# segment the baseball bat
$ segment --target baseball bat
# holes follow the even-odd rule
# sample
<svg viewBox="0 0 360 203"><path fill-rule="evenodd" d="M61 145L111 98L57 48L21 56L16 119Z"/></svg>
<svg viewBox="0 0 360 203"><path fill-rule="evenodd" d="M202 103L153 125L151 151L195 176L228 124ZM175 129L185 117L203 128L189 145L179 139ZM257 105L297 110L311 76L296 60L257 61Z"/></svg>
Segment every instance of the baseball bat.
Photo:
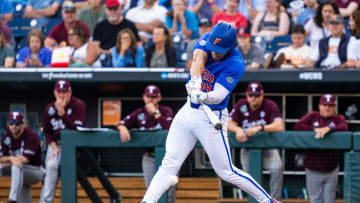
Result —
<svg viewBox="0 0 360 203"><path fill-rule="evenodd" d="M216 130L220 130L222 129L222 125L219 119L210 108L211 107L209 107L202 102L198 96L198 100L203 109L210 121L212 125L213 125Z"/></svg>

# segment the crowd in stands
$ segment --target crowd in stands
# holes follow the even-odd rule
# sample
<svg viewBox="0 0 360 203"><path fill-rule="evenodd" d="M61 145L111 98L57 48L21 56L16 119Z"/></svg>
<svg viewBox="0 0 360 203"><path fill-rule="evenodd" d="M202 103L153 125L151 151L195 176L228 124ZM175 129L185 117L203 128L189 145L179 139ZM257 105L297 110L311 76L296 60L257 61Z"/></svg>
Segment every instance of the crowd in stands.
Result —
<svg viewBox="0 0 360 203"><path fill-rule="evenodd" d="M2 0L0 4L1 19L0 26L0 66L5 68L18 67L60 67L168 67L189 68L192 58L192 48L197 40L214 25L220 22L228 22L238 30L238 48L243 55L246 69L271 68L291 69L316 68L330 69L341 68L360 68L360 55L356 50L360 45L360 21L359 0L341 1L337 0L184 0L52 0Z"/></svg>

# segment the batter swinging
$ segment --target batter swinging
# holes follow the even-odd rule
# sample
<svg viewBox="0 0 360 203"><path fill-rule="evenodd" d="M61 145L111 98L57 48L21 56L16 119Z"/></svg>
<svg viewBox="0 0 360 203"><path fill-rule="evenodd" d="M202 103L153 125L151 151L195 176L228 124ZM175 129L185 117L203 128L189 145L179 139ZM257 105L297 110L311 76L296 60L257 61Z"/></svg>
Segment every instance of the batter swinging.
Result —
<svg viewBox="0 0 360 203"><path fill-rule="evenodd" d="M231 93L244 73L244 64L243 59L239 51L235 48L236 44L236 29L229 24L221 22L216 25L210 33L206 33L197 43L194 48L194 56L190 71L191 77L186 86L189 96L187 101L177 114L171 124L166 142L166 152L161 166L154 177L141 203L155 203L170 186L172 176L176 175L185 159L191 151L198 140L199 140L207 153L211 163L215 171L222 179L235 185L255 198L258 202L265 203L272 203L277 201L271 198L265 190L248 174L236 168L231 161L227 132L228 114L227 107L229 98ZM204 103L209 106L218 117L222 123L223 127L220 131L214 129L205 113L199 104L198 97Z"/></svg>

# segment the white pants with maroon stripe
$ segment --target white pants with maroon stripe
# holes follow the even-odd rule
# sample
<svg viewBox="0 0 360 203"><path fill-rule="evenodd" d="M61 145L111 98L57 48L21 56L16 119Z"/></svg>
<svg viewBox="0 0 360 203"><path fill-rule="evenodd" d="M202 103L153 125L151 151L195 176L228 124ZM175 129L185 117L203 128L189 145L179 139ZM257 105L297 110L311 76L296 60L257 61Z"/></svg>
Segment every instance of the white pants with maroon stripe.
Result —
<svg viewBox="0 0 360 203"><path fill-rule="evenodd" d="M264 203L271 202L271 198L267 192L248 174L240 170L234 166L231 161L227 132L228 113L227 109L214 111L221 121L223 125L223 130L219 131L215 130L209 121L205 113L201 108L197 109L191 108L188 101L180 110L175 117L170 128L166 142L166 153L161 166L155 175L144 197L143 202L150 203L154 203L158 201L163 193L170 187L170 177L176 175L181 166L188 155L192 150L199 139L209 158L213 168L218 175L224 180L235 185L255 198L259 202Z"/></svg>

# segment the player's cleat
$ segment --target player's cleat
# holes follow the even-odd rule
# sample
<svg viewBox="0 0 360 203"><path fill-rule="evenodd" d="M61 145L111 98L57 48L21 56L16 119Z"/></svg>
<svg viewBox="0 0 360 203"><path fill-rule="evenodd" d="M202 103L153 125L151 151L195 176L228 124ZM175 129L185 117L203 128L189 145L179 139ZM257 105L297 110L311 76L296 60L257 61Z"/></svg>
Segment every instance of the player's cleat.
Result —
<svg viewBox="0 0 360 203"><path fill-rule="evenodd" d="M275 199L271 199L270 202L271 203L281 203L281 202Z"/></svg>

